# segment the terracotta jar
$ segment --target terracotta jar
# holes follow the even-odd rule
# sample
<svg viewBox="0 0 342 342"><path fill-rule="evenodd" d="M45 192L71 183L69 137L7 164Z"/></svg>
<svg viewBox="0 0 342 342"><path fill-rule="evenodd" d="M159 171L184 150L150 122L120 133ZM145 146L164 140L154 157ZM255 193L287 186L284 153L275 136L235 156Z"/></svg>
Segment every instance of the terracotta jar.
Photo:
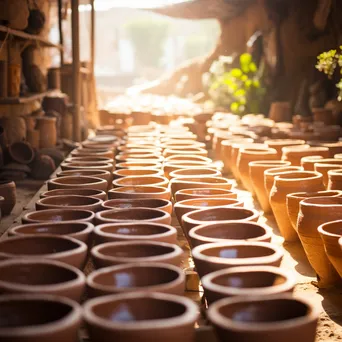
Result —
<svg viewBox="0 0 342 342"><path fill-rule="evenodd" d="M173 161L166 162L163 164L164 176L169 179L170 179L170 173L177 170L186 169L195 169L201 167L208 167L212 168L212 164L207 162L201 161L197 161L175 160Z"/></svg>
<svg viewBox="0 0 342 342"><path fill-rule="evenodd" d="M94 231L94 236L95 244L99 244L109 242L114 242L136 240L142 240L172 243L177 244L177 229L169 225L159 223L143 222L140 221L136 223L135 222L123 223L110 223L98 225Z"/></svg>
<svg viewBox="0 0 342 342"><path fill-rule="evenodd" d="M206 275L200 280L204 289L206 299L209 305L223 298L240 296L242 298L248 296L268 296L286 293L292 293L296 282L294 275L290 272L281 268L272 266L244 266L240 267L235 267L218 271Z"/></svg>
<svg viewBox="0 0 342 342"><path fill-rule="evenodd" d="M329 156L329 149L325 147L307 147L307 145L299 145L301 146L288 147L284 147L283 150L282 160L286 161L290 161L292 166L301 166L301 158L309 156L320 156L324 158L328 158Z"/></svg>
<svg viewBox="0 0 342 342"><path fill-rule="evenodd" d="M158 162L144 161L140 161L138 162L127 162L117 163L115 167L117 169L115 170L128 169L158 169L158 170L162 169L162 163Z"/></svg>
<svg viewBox="0 0 342 342"><path fill-rule="evenodd" d="M0 260L13 259L17 259L19 258L27 260L42 259L49 259L63 262L81 269L85 265L87 254L87 245L81 241L65 236L60 236L45 234L30 236L23 236L13 237L9 239L2 240L0 243Z"/></svg>
<svg viewBox="0 0 342 342"><path fill-rule="evenodd" d="M322 175L314 172L302 171L294 171L280 174L274 178L274 184L271 190L270 196L269 198L271 207L281 234L286 241L294 241L298 240L298 236L292 225L289 216L285 214L287 213L286 196L291 193L300 190L309 192L322 191L325 189L322 181Z"/></svg>
<svg viewBox="0 0 342 342"><path fill-rule="evenodd" d="M303 167L304 171L314 171L314 167L315 163L319 161L324 159L323 157L319 156L309 156L301 158L301 166Z"/></svg>
<svg viewBox="0 0 342 342"><path fill-rule="evenodd" d="M169 174L169 178L171 179L176 178L181 178L190 177L188 178L195 177L222 177L222 173L218 170L217 169L205 168L201 167L203 168L179 169L174 171Z"/></svg>
<svg viewBox="0 0 342 342"><path fill-rule="evenodd" d="M279 158L279 160L282 156L282 148L284 147L291 146L304 145L305 143L305 141L304 140L294 139L267 139L265 142L266 145L270 148L272 148L276 150L277 152L277 158Z"/></svg>
<svg viewBox="0 0 342 342"><path fill-rule="evenodd" d="M335 142L337 141L309 141L308 144L310 144L312 146L320 146L329 148L330 156L330 158L334 158L335 155L341 153L342 153L342 143L341 141Z"/></svg>
<svg viewBox="0 0 342 342"><path fill-rule="evenodd" d="M318 286L321 287L328 287L341 283L341 278L336 271L330 262L325 252L323 242L317 230L320 225L330 221L334 221L341 218L342 208L342 198L324 197L316 197L302 200L300 203L297 226L299 236L306 254L311 265L317 274Z"/></svg>
<svg viewBox="0 0 342 342"><path fill-rule="evenodd" d="M50 260L32 260L12 259L0 262L0 294L19 294L21 293L62 296L80 302L85 289L86 276L79 269L61 262Z"/></svg>
<svg viewBox="0 0 342 342"><path fill-rule="evenodd" d="M328 172L328 190L342 190L342 170L331 170L329 171ZM1 191L0 193L1 195Z"/></svg>
<svg viewBox="0 0 342 342"><path fill-rule="evenodd" d="M272 102L271 105L269 113L269 118L275 121L276 122L289 122L291 121L293 112L292 111L291 104L288 102Z"/></svg>
<svg viewBox="0 0 342 342"><path fill-rule="evenodd" d="M95 177L77 176L68 176L66 177L62 177L51 179L47 183L48 190L60 189L77 188L86 188L95 189L99 190L106 191L108 187L108 182L100 178Z"/></svg>
<svg viewBox="0 0 342 342"><path fill-rule="evenodd" d="M321 173L323 176L323 182L326 188L328 188L329 180L328 171L333 170L337 170L342 169L342 164L338 163L330 162L324 163L326 162L318 162L314 164L314 171Z"/></svg>
<svg viewBox="0 0 342 342"><path fill-rule="evenodd" d="M287 162L279 160L263 160L261 161L254 161L249 163L249 173L252 186L255 194L262 209L266 213L271 213L271 208L269 202L268 196L265 188L264 177L264 172L269 169L272 169L278 167L283 167L290 166L290 162Z"/></svg>
<svg viewBox="0 0 342 342"><path fill-rule="evenodd" d="M229 222L225 223L211 223L198 226L192 228L189 232L189 238L192 248L206 243L221 242L236 242L236 240L248 241L252 241L270 242L272 237L272 230L269 228L254 222Z"/></svg>
<svg viewBox="0 0 342 342"><path fill-rule="evenodd" d="M141 199L145 198L162 199L170 200L171 196L170 189L166 188L154 186L127 186L125 187L115 188L108 191L108 199Z"/></svg>
<svg viewBox="0 0 342 342"><path fill-rule="evenodd" d="M145 292L154 292L174 294L179 295L183 295L185 290L185 275L182 269L176 266L160 263L151 264L149 263L136 263L132 264L126 264L100 269L93 272L87 277L87 293L90 298L112 294L124 294L130 292L144 291Z"/></svg>
<svg viewBox="0 0 342 342"><path fill-rule="evenodd" d="M40 141L40 148L52 148L56 146L57 142L57 135L56 118L52 117L42 116L44 117L38 117L36 118L37 126L38 131L39 129Z"/></svg>
<svg viewBox="0 0 342 342"><path fill-rule="evenodd" d="M75 176L79 176L94 177L104 179L109 185L113 177L109 171L101 170L93 170L81 169L79 170L75 170L61 171L57 173L57 177Z"/></svg>
<svg viewBox="0 0 342 342"><path fill-rule="evenodd" d="M113 178L116 179L117 179L130 176L163 176L164 174L165 173L161 170L153 169L120 169L122 170L117 170L113 172Z"/></svg>
<svg viewBox="0 0 342 342"><path fill-rule="evenodd" d="M258 160L277 160L277 153L275 149L265 149L241 148L239 152L237 163L237 167L239 175L240 175L240 179L245 189L254 194L254 190L252 182L250 176L249 167L249 163Z"/></svg>
<svg viewBox="0 0 342 342"><path fill-rule="evenodd" d="M291 193L286 196L286 200L287 212L290 220L294 229L297 230L297 222L299 210L299 205L302 200L307 198L320 197L342 197L342 191L336 190L329 190L327 191L305 192L301 192Z"/></svg>
<svg viewBox="0 0 342 342"><path fill-rule="evenodd" d="M155 186L162 187L166 188L168 185L168 179L164 177L160 176L129 176L127 177L120 178L118 179L113 181L113 186L114 188L118 187L129 186Z"/></svg>
<svg viewBox="0 0 342 342"><path fill-rule="evenodd" d="M232 190L228 190L215 188L195 188L191 189L184 189L180 190L175 193L175 198L176 202L177 202L190 199L211 198L225 198L223 199L229 198L236 199L237 197L237 193Z"/></svg>
<svg viewBox="0 0 342 342"><path fill-rule="evenodd" d="M1 207L1 214L5 216L5 215L9 215L12 211L16 203L16 186L14 182L10 181L3 180L1 181L0 182L0 196L4 198L4 201Z"/></svg>
<svg viewBox="0 0 342 342"><path fill-rule="evenodd" d="M324 108L312 108L311 111L312 109L313 118L315 122L321 122L325 125L332 125L335 123L335 119L332 110Z"/></svg>
<svg viewBox="0 0 342 342"><path fill-rule="evenodd" d="M235 341L256 341L271 342L276 341L281 342L290 341L313 342L315 341L319 310L310 301L293 297L291 294L279 294L268 298L262 297L240 297L226 298L213 303L208 310L208 317L210 321L214 326L220 341L224 342Z"/></svg>
<svg viewBox="0 0 342 342"><path fill-rule="evenodd" d="M73 342L78 340L78 331L81 325L82 319L82 311L80 306L75 302L67 298L53 296L40 294L17 294L13 295L5 295L0 297L0 303L2 314L6 319L3 319L0 328L0 341L27 342L35 342L58 341Z"/></svg>
<svg viewBox="0 0 342 342"><path fill-rule="evenodd" d="M124 241L120 242L111 242L98 245L91 250L91 254L94 264L98 268L122 264L142 262L148 262L154 264L159 262L179 266L183 255L183 250L177 245L163 242L149 241Z"/></svg>
<svg viewBox="0 0 342 342"><path fill-rule="evenodd" d="M197 272L201 278L205 275L220 270L240 266L264 265L275 266L279 267L283 256L283 252L281 248L274 244L263 242L248 242L238 241L236 242L219 242L200 245L192 249L192 253Z"/></svg>
<svg viewBox="0 0 342 342"><path fill-rule="evenodd" d="M98 199L105 200L107 196L105 192L100 190L92 189L83 189L79 188L75 189L76 188L72 189L58 189L54 190L46 191L40 194L40 197L43 198L53 196L58 196L73 195L100 198Z"/></svg>
<svg viewBox="0 0 342 342"><path fill-rule="evenodd" d="M84 317L87 324L91 340L94 341L139 341L143 342L157 340L168 342L180 341L185 342L190 342L194 341L195 335L194 325L198 317L198 307L192 300L181 296L159 293L155 293L133 292L134 293L120 294L96 298L88 301L84 306Z"/></svg>
<svg viewBox="0 0 342 342"><path fill-rule="evenodd" d="M22 141L19 142L15 142L8 146L8 153L11 159L15 162L22 164L29 164L33 161L35 156L35 152L31 145L29 143Z"/></svg>

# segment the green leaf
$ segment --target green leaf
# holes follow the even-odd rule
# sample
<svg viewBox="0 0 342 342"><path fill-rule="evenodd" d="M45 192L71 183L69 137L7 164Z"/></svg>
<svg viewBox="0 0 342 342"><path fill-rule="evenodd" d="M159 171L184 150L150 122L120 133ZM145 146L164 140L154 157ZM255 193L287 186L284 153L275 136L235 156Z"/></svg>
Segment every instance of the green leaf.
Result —
<svg viewBox="0 0 342 342"><path fill-rule="evenodd" d="M252 57L251 54L247 53L243 53L240 57L240 65L243 66L249 65L252 61Z"/></svg>

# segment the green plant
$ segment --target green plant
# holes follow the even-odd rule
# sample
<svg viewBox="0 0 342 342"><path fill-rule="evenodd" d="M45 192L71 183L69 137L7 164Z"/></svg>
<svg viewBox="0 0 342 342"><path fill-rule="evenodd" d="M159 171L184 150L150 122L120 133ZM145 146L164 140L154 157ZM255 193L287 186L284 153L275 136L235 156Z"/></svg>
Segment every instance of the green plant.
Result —
<svg viewBox="0 0 342 342"><path fill-rule="evenodd" d="M332 50L322 53L317 57L318 61L316 67L319 71L324 72L331 80L335 76L340 78L336 86L338 89L338 101L342 101L342 76L341 78L342 72L342 46L340 46L338 51L336 50Z"/></svg>
<svg viewBox="0 0 342 342"><path fill-rule="evenodd" d="M203 75L203 83L207 87L208 93L215 105L227 107L234 113L242 115L248 113L256 113L260 112L260 107L266 90L261 86L261 78L262 70L258 70L258 68L254 62L250 54L246 53L240 55L237 59L229 56L220 56L211 66L209 72ZM233 66L237 63L237 67Z"/></svg>

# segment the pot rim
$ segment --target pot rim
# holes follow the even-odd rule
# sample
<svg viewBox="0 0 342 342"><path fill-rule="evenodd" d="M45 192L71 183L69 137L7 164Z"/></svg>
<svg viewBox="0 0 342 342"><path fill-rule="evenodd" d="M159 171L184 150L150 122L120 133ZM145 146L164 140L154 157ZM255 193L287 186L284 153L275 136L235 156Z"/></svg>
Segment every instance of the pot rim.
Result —
<svg viewBox="0 0 342 342"><path fill-rule="evenodd" d="M305 181L306 180L318 180L323 178L323 174L313 171L291 171L289 172L285 172L281 174L275 176L274 180L274 184L285 183L289 184L287 183L297 182L301 180ZM298 175L298 177L296 178L286 178L287 175ZM309 177L305 177L306 174ZM302 173L302 177L300 176Z"/></svg>
<svg viewBox="0 0 342 342"><path fill-rule="evenodd" d="M95 192L94 194L89 196L90 197L92 197L102 195L106 195L106 193L102 190L95 189L89 188L84 189L80 188L76 188L70 189L72 188L68 189L57 189L49 190L45 191L40 194L40 198L42 198L54 196L66 196L64 195L53 195L47 194L47 193L55 191L70 191L75 190L80 191L78 190L85 191L91 191ZM84 196L82 195L77 195L80 196ZM88 197L87 195L86 197Z"/></svg>
<svg viewBox="0 0 342 342"><path fill-rule="evenodd" d="M300 207L301 209L307 207L314 207L317 209L321 207L325 208L334 207L338 207L338 208L342 207L342 198L340 197L324 197L320 196L322 197L316 197L306 198L300 201ZM332 201L340 199L341 200L340 203L326 203L328 204L322 203L312 203L312 201L323 200L324 203L324 200L330 200L330 199L334 200ZM338 202L340 201L335 201Z"/></svg>
<svg viewBox="0 0 342 342"><path fill-rule="evenodd" d="M91 170L84 169L80 170L66 170L58 172L56 175L58 178L68 176L69 174L72 176L76 176L71 173L76 172L85 172L94 173L96 178L96 175L102 175L100 176L106 175L110 176L111 174L110 172L106 170L97 169ZM89 176L92 177L92 176L93 175Z"/></svg>
<svg viewBox="0 0 342 342"><path fill-rule="evenodd" d="M126 170L133 171L137 171L135 170L142 171L151 171L152 173L146 176L152 176L157 175L161 176L164 174L162 170L156 169L152 169L140 168L142 169L137 168L135 169L119 169L114 171L113 174L115 176L124 177L133 176L131 175L125 175L120 173L123 171L128 171ZM141 175L136 175L139 176L143 176Z"/></svg>
<svg viewBox="0 0 342 342"><path fill-rule="evenodd" d="M199 177L180 177L174 178L171 180L170 181L170 185L175 182L182 183L182 184L186 183L199 184L203 183L206 184L213 184L217 185L222 184L226 184L233 185L233 180L222 177L215 177L211 176L205 177L206 176L203 176ZM207 182L208 179L214 179L219 181L217 182Z"/></svg>
<svg viewBox="0 0 342 342"><path fill-rule="evenodd" d="M203 190L208 191L221 192L218 194L214 195L215 196L220 196L225 195L229 193L235 193L233 192L235 191L231 190L216 188L191 188L187 189L182 189L178 190L175 194L177 197L177 194L185 194L195 196L203 196L201 195L197 195L192 193L192 191L199 191ZM209 196L213 196L213 195L208 195Z"/></svg>
<svg viewBox="0 0 342 342"><path fill-rule="evenodd" d="M287 161L279 160L262 160L258 161L251 161L248 163L249 167L249 168L253 168L262 167L260 168L267 167L272 167L273 165L281 167L291 166L291 162Z"/></svg>
<svg viewBox="0 0 342 342"><path fill-rule="evenodd" d="M186 168L178 169L173 171L169 173L170 178L180 178L178 177L184 178L188 177L191 178L195 176L197 176L197 174L189 175L179 175L179 173L186 171L205 171L205 172L209 171L209 173L205 174L203 174L199 173L198 175L202 176L200 177L211 176L218 176L222 177L222 173L218 170L209 166L207 167L202 167Z"/></svg>
<svg viewBox="0 0 342 342"><path fill-rule="evenodd" d="M63 176L65 177L61 177L50 179L47 183L71 187L76 185L74 184L70 184L61 182L64 180L75 179L80 179L85 181L84 185L85 184L87 184L96 186L100 184L107 183L104 179L96 177L86 176ZM92 182L88 183L86 182L86 178L87 179ZM79 186L83 184L75 184Z"/></svg>
<svg viewBox="0 0 342 342"><path fill-rule="evenodd" d="M72 157L67 157L64 161L65 163L74 162L82 162L88 163L86 162L95 163L110 163L110 164L114 163L114 160L112 158L96 156L70 156ZM94 160L91 160L92 159Z"/></svg>
<svg viewBox="0 0 342 342"><path fill-rule="evenodd" d="M264 171L264 176L275 176L279 173L291 172L298 171L302 172L304 171L303 167L299 166L286 166L284 167L279 167L268 169Z"/></svg>
<svg viewBox="0 0 342 342"><path fill-rule="evenodd" d="M333 237L340 238L342 237L342 234L335 234L327 231L326 228L332 225L339 224L341 225L342 224L342 220L336 220L332 221L326 222L318 226L317 230L321 235Z"/></svg>
<svg viewBox="0 0 342 342"><path fill-rule="evenodd" d="M170 192L168 188L161 187L157 186L142 186L144 187L136 186L122 186L122 187L110 189L108 192L109 193L113 193L117 192L122 193L126 193L124 190L131 188L136 192L132 193L127 192L129 193L127 194L150 194L152 198L153 194L158 194L158 195ZM144 189L149 189L147 188L155 190L154 192L145 192ZM140 190L138 189L142 190L139 192L134 190Z"/></svg>
<svg viewBox="0 0 342 342"><path fill-rule="evenodd" d="M193 199L188 199L176 202L174 205L174 209L179 208L191 209L191 211L199 210L204 209L211 208L228 207L226 206L239 207L239 206L243 207L244 201L236 199L230 198L218 198L208 197L210 198L203 197L199 197L201 198ZM207 202L214 201L225 201L228 203L224 204L218 204L214 206L208 206L192 205L188 205L183 202L189 202L189 201L193 202L194 201L209 201Z"/></svg>
<svg viewBox="0 0 342 342"><path fill-rule="evenodd" d="M276 146L280 147L280 146L284 145L283 147L288 146L292 146L303 145L305 144L305 140L299 139L295 139L287 138L289 139L284 138L286 139L269 139L265 141L266 146L267 145ZM285 145L284 144L285 142Z"/></svg>
<svg viewBox="0 0 342 342"><path fill-rule="evenodd" d="M168 180L166 177L157 175L138 175L134 176L125 176L112 181L112 185L115 187L130 186L159 186L164 187L162 186L167 186L168 182ZM153 183L139 184L120 184L123 182L129 180L146 179L150 179L152 178L158 182Z"/></svg>
<svg viewBox="0 0 342 342"><path fill-rule="evenodd" d="M161 169L162 167L162 163L158 162L154 162L152 161L148 162L144 161L144 162L141 161L137 162L130 161L126 162L116 163L116 169L145 169L143 168L152 169Z"/></svg>
<svg viewBox="0 0 342 342"><path fill-rule="evenodd" d="M66 208L66 207L65 205L61 204L45 203L47 201L54 199L67 198L65 197L70 198L79 199L88 198L93 200L93 203L88 204L84 204L76 205L78 204L68 205L67 207L90 207L98 205L101 205L104 201L96 197L91 196L71 195L56 195L54 196L50 196L42 198L36 201L36 205L48 206L58 208L62 208L60 207ZM90 209L85 209L88 210L93 211Z"/></svg>
<svg viewBox="0 0 342 342"><path fill-rule="evenodd" d="M308 192L299 192L291 193L286 195L287 198L300 198L304 199L318 197L342 197L342 190L320 190L322 191ZM325 194L332 193L336 193L334 194L333 194L325 196L320 196L321 193L327 193Z"/></svg>
<svg viewBox="0 0 342 342"><path fill-rule="evenodd" d="M91 222L95 217L95 213L89 210L75 209L62 209L64 210L58 209L43 209L45 210L35 211L31 211L24 215L23 218L26 221L32 223L56 222L65 222L72 221L70 222L77 221L81 222L85 221L89 221ZM77 219L62 221L37 220L33 219L32 220L32 216L36 214L37 215L43 213L41 212L47 213L45 212L61 214L60 213L61 211L66 212L64 211L73 212L84 212L88 214L88 217Z"/></svg>
<svg viewBox="0 0 342 342"><path fill-rule="evenodd" d="M160 202L157 207L153 207L153 208L163 210L168 207L171 206L172 208L172 202L169 200L160 198L156 198L150 197L152 198L129 198L131 199L125 198L119 198L107 200L102 202L101 207L107 210L116 209L120 209L122 208L111 207L107 205L111 204L108 202L113 202L117 201L117 203L123 202L122 203L146 202L150 201L153 202L153 201ZM145 207L145 203L141 203L144 204L140 207ZM149 208L151 207L147 207L145 208ZM342 190L341 193L342 195Z"/></svg>

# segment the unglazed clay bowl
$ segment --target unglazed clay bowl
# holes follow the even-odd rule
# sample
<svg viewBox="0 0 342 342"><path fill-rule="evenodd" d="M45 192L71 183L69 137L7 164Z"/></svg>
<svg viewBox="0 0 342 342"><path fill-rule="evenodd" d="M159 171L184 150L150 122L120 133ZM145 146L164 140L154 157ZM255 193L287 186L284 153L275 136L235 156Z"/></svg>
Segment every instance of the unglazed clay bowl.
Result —
<svg viewBox="0 0 342 342"><path fill-rule="evenodd" d="M266 145L270 148L272 148L276 150L279 158L283 157L282 156L282 149L283 147L292 146L303 145L305 144L305 140L291 139L267 139L265 142Z"/></svg>
<svg viewBox="0 0 342 342"><path fill-rule="evenodd" d="M180 190L175 193L175 198L176 202L177 202L190 199L211 198L228 198L237 199L237 193L232 190L228 190L215 188L193 188L191 189L184 189Z"/></svg>
<svg viewBox="0 0 342 342"><path fill-rule="evenodd" d="M196 161L203 162L203 164L211 164L213 160L207 157L199 156L192 155L194 156L182 155L172 155L174 156L170 156L164 159L164 163L172 162L174 161L178 162L185 161Z"/></svg>
<svg viewBox="0 0 342 342"><path fill-rule="evenodd" d="M81 188L85 189L86 188L95 189L99 190L106 191L108 187L108 182L100 178L95 177L75 176L68 176L66 177L61 177L49 180L47 183L48 190L60 189Z"/></svg>
<svg viewBox="0 0 342 342"><path fill-rule="evenodd" d="M140 161L138 162L127 162L117 163L115 168L117 169L115 170L128 169L154 169L161 170L162 168L162 164L159 162L144 161Z"/></svg>
<svg viewBox="0 0 342 342"><path fill-rule="evenodd" d="M92 177L100 178L106 181L110 184L112 177L111 173L109 171L103 170L89 170L85 169L83 170L79 169L81 170L75 170L61 171L57 173L57 177L77 176L81 176Z"/></svg>
<svg viewBox="0 0 342 342"><path fill-rule="evenodd" d="M121 169L113 171L113 175L114 179L117 179L130 176L163 176L164 174L165 173L161 170L155 169Z"/></svg>
<svg viewBox="0 0 342 342"><path fill-rule="evenodd" d="M35 260L11 259L0 262L0 294L17 294L21 293L36 294L47 294L66 297L73 300L80 302L82 296L84 292L85 288L86 277L79 269L61 262L50 260Z"/></svg>
<svg viewBox="0 0 342 342"><path fill-rule="evenodd" d="M171 215L161 210L148 208L137 207L135 208L121 209L117 209L107 210L96 213L95 220L97 224L112 223L122 223L134 221L142 221L154 223L171 224Z"/></svg>
<svg viewBox="0 0 342 342"><path fill-rule="evenodd" d="M93 197L98 198L102 200L105 200L107 196L105 191L94 189L86 189L76 188L78 189L72 188L74 189L58 189L54 190L46 191L40 194L40 197L43 198L53 196L58 196L75 195L80 196Z"/></svg>
<svg viewBox="0 0 342 342"><path fill-rule="evenodd" d="M205 148L205 143L199 142L195 140L183 139L176 139L172 140L169 140L161 144L161 146L163 149L177 147L175 148L184 147L194 147Z"/></svg>
<svg viewBox="0 0 342 342"><path fill-rule="evenodd" d="M83 148L80 148L76 149L71 152L71 156L77 157L80 156L90 156L101 157L105 157L113 159L114 158L114 154L113 150L107 149L93 149Z"/></svg>
<svg viewBox="0 0 342 342"><path fill-rule="evenodd" d="M187 169L203 167L207 167L212 166L212 164L205 161L201 161L195 160L196 161L190 160L170 160L172 161L164 162L163 166L164 176L169 179L170 179L170 173L177 170L183 169Z"/></svg>
<svg viewBox="0 0 342 342"><path fill-rule="evenodd" d="M192 177L190 178L197 177L222 177L222 173L216 169L214 169L207 167L206 168L202 167L203 168L198 167L200 168L192 168L188 169L186 168L173 171L169 174L169 178L171 179L175 178L179 178Z"/></svg>
<svg viewBox="0 0 342 342"><path fill-rule="evenodd" d="M296 280L293 274L278 267L270 266L243 266L241 267L235 267L218 271L205 275L201 280L201 282L205 292L205 296L209 305L221 299L229 297L238 296L244 297L253 295L258 296L267 296L284 293L292 292L296 283Z"/></svg>
<svg viewBox="0 0 342 342"><path fill-rule="evenodd" d="M112 266L121 264L143 262L154 263L165 263L179 266L183 254L183 250L178 245L161 242L141 241L126 241L122 242L111 242L95 246L91 251L91 253L94 263L97 268Z"/></svg>
<svg viewBox="0 0 342 342"><path fill-rule="evenodd" d="M173 147L172 148L168 148L164 150L163 155L164 157L168 157L174 155L197 155L201 156L206 157L208 156L208 152L207 150L203 148L189 147L185 149L184 147L178 147L180 148Z"/></svg>
<svg viewBox="0 0 342 342"><path fill-rule="evenodd" d="M70 157L65 159L64 162L69 163L77 162L78 163L83 163L85 164L89 162L92 163L107 163L114 164L114 160L110 158L105 157L87 156L80 156L78 157Z"/></svg>
<svg viewBox="0 0 342 342"><path fill-rule="evenodd" d="M65 195L63 196L52 196L40 199L36 203L36 210L55 209L63 209L67 208L70 209L74 209L87 210L95 212L99 211L103 202L103 201L97 198L93 197L89 197L73 195Z"/></svg>
<svg viewBox="0 0 342 342"><path fill-rule="evenodd" d="M200 245L192 249L192 253L197 272L201 278L205 275L212 272L238 266L243 266L266 265L279 267L283 256L283 252L281 248L274 244L266 242L246 242L238 241L236 242L219 242Z"/></svg>
<svg viewBox="0 0 342 342"><path fill-rule="evenodd" d="M189 238L192 248L206 243L221 242L237 242L237 240L242 241L251 241L270 242L272 237L272 230L269 228L257 223L253 222L230 222L226 223L213 223L202 225L192 228L189 232Z"/></svg>
<svg viewBox="0 0 342 342"><path fill-rule="evenodd" d="M37 223L20 225L9 229L8 234L10 236L18 236L35 235L42 234L63 235L71 237L83 242L88 245L90 244L94 227L92 223L86 222L78 222L68 221L66 222L53 222Z"/></svg>
<svg viewBox="0 0 342 342"><path fill-rule="evenodd" d="M149 263L134 263L130 264L124 264L100 269L93 272L87 277L87 292L90 297L95 297L119 293L124 293L141 291L148 292L159 292L180 295L184 295L185 285L185 275L182 269L176 266L160 263L151 264Z"/></svg>
<svg viewBox="0 0 342 342"><path fill-rule="evenodd" d="M127 176L113 181L113 186L114 188L118 187L133 186L152 186L167 187L168 183L168 181L165 177L159 176Z"/></svg>
<svg viewBox="0 0 342 342"><path fill-rule="evenodd" d="M34 223L55 222L71 221L78 222L93 222L95 215L92 211L85 210L67 209L49 209L45 210L37 211L26 213L22 218L22 224Z"/></svg>
<svg viewBox="0 0 342 342"><path fill-rule="evenodd" d="M99 244L109 242L114 242L134 240L156 241L163 242L172 243L177 244L177 229L169 225L139 221L135 223L134 222L126 223L112 223L102 224L95 227L94 234L95 244Z"/></svg>
<svg viewBox="0 0 342 342"><path fill-rule="evenodd" d="M108 191L108 195L109 199L142 199L146 198L163 199L170 200L171 196L170 189L166 188L154 186L129 186L125 187L121 187L112 189Z"/></svg>
<svg viewBox="0 0 342 342"><path fill-rule="evenodd" d="M82 311L80 306L75 302L65 297L37 294L13 294L9 295L0 296L0 305L1 309L0 322L0 340L5 342L39 342L56 341L73 342L78 340L78 331L81 325L82 319Z"/></svg>
<svg viewBox="0 0 342 342"><path fill-rule="evenodd" d="M2 240L0 243L0 260L19 258L28 260L31 259L50 259L63 262L81 269L85 263L87 255L87 245L81 241L65 236L59 236L47 234L40 234L42 235L28 236L20 236Z"/></svg>
<svg viewBox="0 0 342 342"><path fill-rule="evenodd" d="M177 341L188 342L194 341L195 333L194 325L198 317L198 307L193 301L185 297L168 294L158 293L132 292L130 293L113 295L95 298L88 301L84 307L84 317L87 324L91 340L94 341L155 341L156 337L164 342L173 342Z"/></svg>
<svg viewBox="0 0 342 342"><path fill-rule="evenodd" d="M86 162L82 163L80 162L64 163L64 162L60 164L60 166L62 171L73 170L104 170L110 172L114 171L113 170L113 164L109 163L101 163L97 162L97 163Z"/></svg>
<svg viewBox="0 0 342 342"><path fill-rule="evenodd" d="M283 150L282 159L282 160L289 161L290 161L292 166L300 166L301 164L301 158L309 156L320 156L324 158L329 158L329 149L325 147L305 147L308 145L298 145L300 146L284 147L283 146L282 152Z"/></svg>
<svg viewBox="0 0 342 342"><path fill-rule="evenodd" d="M235 297L222 299L212 304L209 308L208 313L208 317L215 329L219 340L223 342L234 341L257 341L270 342L277 341L281 342L290 341L315 342L317 322L319 314L319 310L308 300L295 298L290 294L278 294L268 298L264 296L260 297L253 296L247 297Z"/></svg>

